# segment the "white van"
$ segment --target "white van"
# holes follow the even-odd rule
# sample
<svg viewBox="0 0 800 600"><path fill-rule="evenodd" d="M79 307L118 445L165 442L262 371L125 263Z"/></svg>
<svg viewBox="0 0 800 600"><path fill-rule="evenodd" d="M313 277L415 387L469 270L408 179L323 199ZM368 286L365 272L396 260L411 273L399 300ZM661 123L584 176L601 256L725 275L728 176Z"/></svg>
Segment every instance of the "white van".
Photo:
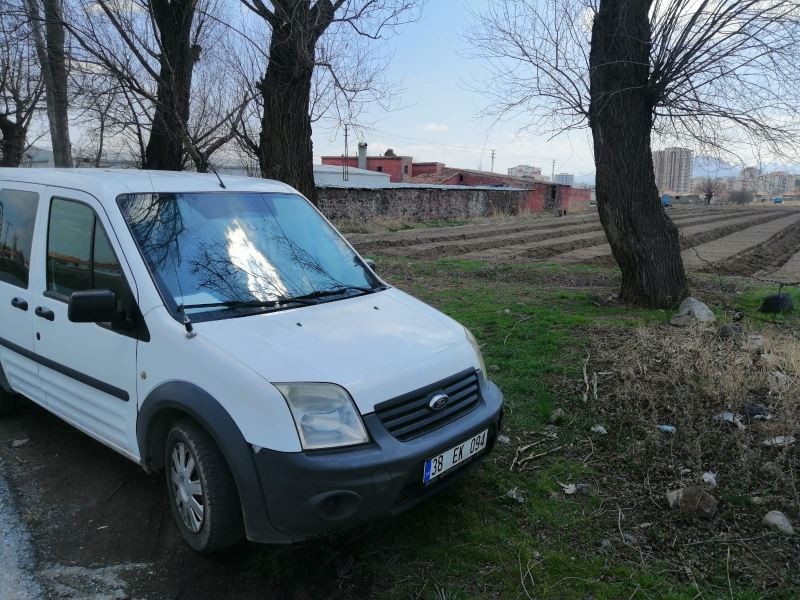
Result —
<svg viewBox="0 0 800 600"><path fill-rule="evenodd" d="M263 180L168 172L47 169L0 169L0 414L10 412L21 394L151 472L164 471L171 506L183 538L197 551L210 552L247 539L269 543L289 543L400 512L436 492L485 456L494 444L504 403L500 390L488 380L477 343L468 330L441 313L384 282L309 202L286 184Z"/></svg>

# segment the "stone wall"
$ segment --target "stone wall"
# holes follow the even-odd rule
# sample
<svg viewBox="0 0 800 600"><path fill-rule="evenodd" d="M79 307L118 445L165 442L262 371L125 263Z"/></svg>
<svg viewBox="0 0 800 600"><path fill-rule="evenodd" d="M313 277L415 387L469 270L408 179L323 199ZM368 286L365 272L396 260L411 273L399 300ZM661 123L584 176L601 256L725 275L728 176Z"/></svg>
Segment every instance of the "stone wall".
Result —
<svg viewBox="0 0 800 600"><path fill-rule="evenodd" d="M397 218L409 221L446 220L458 220L472 217L489 216L501 214L514 215L527 210L531 190L509 190L465 187L461 188L405 187L381 188L352 188L318 187L319 208L330 220L364 222L378 217Z"/></svg>

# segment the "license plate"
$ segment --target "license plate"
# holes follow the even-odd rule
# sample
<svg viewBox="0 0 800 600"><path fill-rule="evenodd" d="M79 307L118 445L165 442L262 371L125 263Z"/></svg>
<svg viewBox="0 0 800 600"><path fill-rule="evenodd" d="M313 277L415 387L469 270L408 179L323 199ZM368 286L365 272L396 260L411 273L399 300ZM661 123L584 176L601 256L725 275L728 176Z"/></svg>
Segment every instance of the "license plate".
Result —
<svg viewBox="0 0 800 600"><path fill-rule="evenodd" d="M423 479L423 484L428 484L434 479L451 469L457 467L471 457L479 453L486 447L487 443L488 429L487 429L436 456L427 459L424 466Z"/></svg>

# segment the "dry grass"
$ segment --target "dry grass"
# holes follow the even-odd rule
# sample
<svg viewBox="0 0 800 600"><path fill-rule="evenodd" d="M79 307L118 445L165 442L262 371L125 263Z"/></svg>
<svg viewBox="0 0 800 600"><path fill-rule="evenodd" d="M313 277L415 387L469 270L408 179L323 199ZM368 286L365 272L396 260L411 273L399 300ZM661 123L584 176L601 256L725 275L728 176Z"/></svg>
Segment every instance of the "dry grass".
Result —
<svg viewBox="0 0 800 600"><path fill-rule="evenodd" d="M598 374L598 399L596 411L618 430L628 432L633 439L630 458L650 467L650 473L666 483L687 468L694 474L710 471L718 473L721 481L735 482L740 491L777 494L795 510L799 508L795 478L797 466L797 444L769 448L762 442L779 435L800 437L800 343L795 337L776 334L763 336L763 349L754 349L749 339L720 339L715 328L693 328L686 330L663 326L637 329L620 344L598 342L590 368ZM745 415L747 404L763 406L769 410L770 420L751 420ZM739 424L713 418L727 412L736 415ZM673 425L678 431L674 434L664 434L657 429L657 425Z"/></svg>
<svg viewBox="0 0 800 600"><path fill-rule="evenodd" d="M737 582L764 592L776 585L785 591L800 585L796 564L798 536L787 537L765 529L760 522L767 510L781 510L800 530L800 500L797 483L800 448L800 343L796 337L778 332L746 331L743 339L720 339L717 327L673 328L665 324L593 335L586 367L586 383L580 383L580 395L588 391L585 409L610 432L606 439L596 439L591 460L604 484L614 482L612 495L601 494L609 507L603 528L634 533L633 541L619 551L638 561L650 556L676 564L690 576L710 582L719 575L722 564ZM702 486L720 502L716 517L709 521L694 521L668 508L664 492L687 486ZM766 406L771 417L767 420L753 420L744 415L746 404ZM763 441L779 436L795 436L799 442L778 447L765 446ZM715 473L719 485L714 490L701 481L704 472ZM726 411L737 415L738 424L713 419ZM762 334L764 348L754 348L748 336ZM659 432L658 425L673 425L676 433ZM648 523L648 529L636 530L637 523Z"/></svg>
<svg viewBox="0 0 800 600"><path fill-rule="evenodd" d="M356 219L334 219L333 222L337 229L345 234L360 233L385 233L413 229L437 227L438 228L465 225L479 225L498 224L508 222L516 222L522 219L529 220L535 220L553 218L554 211L543 211L533 212L526 210L514 214L496 209L493 209L490 213L484 216L467 217L458 219L446 219L420 220L410 217L402 217L380 216Z"/></svg>

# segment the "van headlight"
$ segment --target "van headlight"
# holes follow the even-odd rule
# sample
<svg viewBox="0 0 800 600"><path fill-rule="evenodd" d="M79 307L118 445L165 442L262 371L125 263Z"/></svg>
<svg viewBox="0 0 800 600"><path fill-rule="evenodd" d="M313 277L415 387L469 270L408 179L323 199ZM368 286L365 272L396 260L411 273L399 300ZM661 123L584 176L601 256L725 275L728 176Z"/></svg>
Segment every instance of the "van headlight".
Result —
<svg viewBox="0 0 800 600"><path fill-rule="evenodd" d="M361 418L349 393L338 385L327 383L274 383L275 387L279 390L286 400L294 419L303 449L307 450L347 446L366 443L369 439Z"/></svg>
<svg viewBox="0 0 800 600"><path fill-rule="evenodd" d="M464 330L468 341L472 347L477 357L481 374L485 379L486 375L486 368L483 356L479 345L476 339L469 329L468 330L465 326Z"/></svg>

